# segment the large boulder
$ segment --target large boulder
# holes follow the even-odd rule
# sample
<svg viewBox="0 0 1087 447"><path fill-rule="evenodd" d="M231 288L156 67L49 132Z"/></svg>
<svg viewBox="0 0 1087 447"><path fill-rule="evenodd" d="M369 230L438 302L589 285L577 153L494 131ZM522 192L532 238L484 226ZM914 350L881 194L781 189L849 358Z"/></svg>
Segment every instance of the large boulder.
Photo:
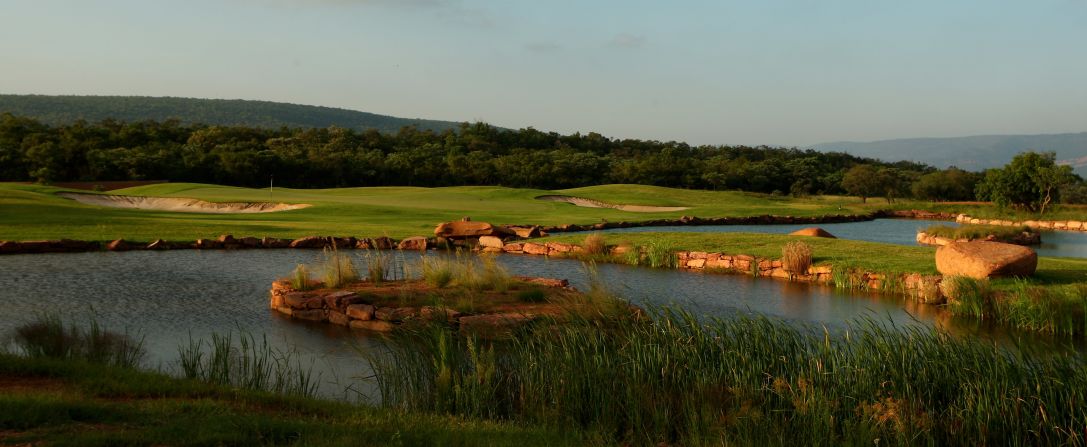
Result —
<svg viewBox="0 0 1087 447"><path fill-rule="evenodd" d="M479 238L479 245L486 248L496 248L500 249L504 247L505 243L501 240L503 239L493 236L483 236Z"/></svg>
<svg viewBox="0 0 1087 447"><path fill-rule="evenodd" d="M820 228L816 227L811 227L805 228L790 233L790 235L801 236L817 237L828 238L836 238L835 236L824 230Z"/></svg>
<svg viewBox="0 0 1087 447"><path fill-rule="evenodd" d="M411 237L401 240L397 246L397 250L420 251L424 251L428 249L429 245L429 241L425 237L417 236L415 237Z"/></svg>
<svg viewBox="0 0 1087 447"><path fill-rule="evenodd" d="M447 222L437 225L434 232L436 237L442 237L450 239L477 238L483 236L500 236L506 233L503 229L486 222L462 221L456 222Z"/></svg>
<svg viewBox="0 0 1087 447"><path fill-rule="evenodd" d="M965 276L980 279L996 277L1019 276L1030 276L1035 272L1037 265L1037 255L1032 249L1018 245L986 241L970 241L968 242L953 242L939 248L936 253L935 258L937 269L940 273L946 276Z"/></svg>

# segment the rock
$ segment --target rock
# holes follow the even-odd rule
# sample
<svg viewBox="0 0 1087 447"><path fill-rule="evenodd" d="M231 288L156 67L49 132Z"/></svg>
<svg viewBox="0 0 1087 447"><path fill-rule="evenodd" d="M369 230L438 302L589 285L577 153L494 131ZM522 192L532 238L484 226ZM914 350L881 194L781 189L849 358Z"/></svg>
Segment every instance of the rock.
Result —
<svg viewBox="0 0 1087 447"><path fill-rule="evenodd" d="M517 237L522 238L534 238L541 237L541 228L538 226L523 227L519 226L513 227L507 227L508 230L513 232Z"/></svg>
<svg viewBox="0 0 1087 447"><path fill-rule="evenodd" d="M322 309L312 309L308 310L292 310L292 317L305 320L319 322L327 321L328 316L326 311Z"/></svg>
<svg viewBox="0 0 1087 447"><path fill-rule="evenodd" d="M1035 272L1037 265L1037 254L1029 248L1017 245L985 241L972 241L968 242L956 242L940 247L937 251L935 257L937 269L940 273L946 276L965 276L979 279L1010 276L1030 276Z"/></svg>
<svg viewBox="0 0 1087 447"><path fill-rule="evenodd" d="M368 321L374 319L375 310L374 306L367 304L353 304L346 307L346 314L351 318L357 320Z"/></svg>
<svg viewBox="0 0 1087 447"><path fill-rule="evenodd" d="M499 238L494 236L483 236L479 238L479 245L483 247L491 248L495 248L502 249L505 245L503 241Z"/></svg>
<svg viewBox="0 0 1087 447"><path fill-rule="evenodd" d="M283 299L283 303L290 307L299 309L306 308L306 302L310 299L309 295L303 292L291 292L284 295Z"/></svg>
<svg viewBox="0 0 1087 447"><path fill-rule="evenodd" d="M330 237L329 239L331 246L338 249L341 248L355 248L357 244L357 239L353 237Z"/></svg>
<svg viewBox="0 0 1087 447"><path fill-rule="evenodd" d="M367 238L361 238L356 241L355 249L363 249L365 250L374 249L375 247L373 239Z"/></svg>
<svg viewBox="0 0 1087 447"><path fill-rule="evenodd" d="M117 239L107 244L106 248L110 251L127 251L133 248L132 244L129 243L123 239Z"/></svg>
<svg viewBox="0 0 1087 447"><path fill-rule="evenodd" d="M357 296L354 292L348 291L337 291L323 296L324 303L327 307L336 309L343 308L345 300L351 299Z"/></svg>
<svg viewBox="0 0 1087 447"><path fill-rule="evenodd" d="M425 251L429 245L427 238L420 236L411 237L401 240L397 246L397 250L421 251Z"/></svg>
<svg viewBox="0 0 1087 447"><path fill-rule="evenodd" d="M241 245L246 248L260 248L264 245L261 240L255 237L244 237L238 240Z"/></svg>
<svg viewBox="0 0 1087 447"><path fill-rule="evenodd" d="M516 276L515 279L523 282L540 285L547 287L558 288L564 288L569 286L569 281L565 279L561 279L537 277Z"/></svg>
<svg viewBox="0 0 1087 447"><path fill-rule="evenodd" d="M538 255L548 255L548 247L544 245L535 243L525 243L522 248L522 249L525 254Z"/></svg>
<svg viewBox="0 0 1087 447"><path fill-rule="evenodd" d="M350 320L346 314L336 311L328 311L327 317L329 322L333 324L344 326L348 326Z"/></svg>
<svg viewBox="0 0 1087 447"><path fill-rule="evenodd" d="M228 235L220 235L217 240L220 243L225 245L238 243L238 242L232 235L226 234Z"/></svg>
<svg viewBox="0 0 1087 447"><path fill-rule="evenodd" d="M265 248L288 248L291 242L290 240L275 238L267 237L261 238L261 246Z"/></svg>
<svg viewBox="0 0 1087 447"><path fill-rule="evenodd" d="M164 250L172 248L170 244L165 241L161 239L156 239L156 240L147 245L145 249L154 250Z"/></svg>
<svg viewBox="0 0 1087 447"><path fill-rule="evenodd" d="M474 238L484 236L498 236L505 232L489 223L485 222L460 221L458 222L447 222L437 225L434 231L435 236L453 239L462 238Z"/></svg>
<svg viewBox="0 0 1087 447"><path fill-rule="evenodd" d="M522 253L523 251L524 244L520 243L511 243L505 244L502 248L504 252L511 253Z"/></svg>
<svg viewBox="0 0 1087 447"><path fill-rule="evenodd" d="M195 241L194 247L198 249L218 249L222 248L222 244L215 240L203 239L199 239Z"/></svg>
<svg viewBox="0 0 1087 447"><path fill-rule="evenodd" d="M495 253L495 254L499 253L503 253L505 251L501 248L491 247L484 247L481 252L488 253Z"/></svg>
<svg viewBox="0 0 1087 447"><path fill-rule="evenodd" d="M358 329L377 332L392 332L396 327L394 324L386 321L372 320L367 321L361 320L351 320L349 323L349 327L353 329Z"/></svg>
<svg viewBox="0 0 1087 447"><path fill-rule="evenodd" d="M289 245L290 248L307 248L311 249L318 248L324 248L330 245L328 238L316 236L308 236L293 240Z"/></svg>
<svg viewBox="0 0 1087 447"><path fill-rule="evenodd" d="M292 316L294 311L291 307L285 306L276 306L275 310L287 316Z"/></svg>
<svg viewBox="0 0 1087 447"><path fill-rule="evenodd" d="M817 227L811 227L802 229L789 233L790 235L801 236L819 237L826 238L837 238L825 230Z"/></svg>

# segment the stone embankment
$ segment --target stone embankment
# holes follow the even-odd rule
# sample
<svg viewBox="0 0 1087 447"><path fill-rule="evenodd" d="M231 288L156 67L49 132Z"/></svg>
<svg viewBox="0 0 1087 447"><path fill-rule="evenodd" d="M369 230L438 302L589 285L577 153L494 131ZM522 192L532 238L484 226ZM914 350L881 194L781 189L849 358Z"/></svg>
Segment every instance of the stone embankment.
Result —
<svg viewBox="0 0 1087 447"><path fill-rule="evenodd" d="M821 283L825 284L840 281L847 282L838 286L848 288L904 293L923 303L940 304L946 301L940 286L942 279L941 275L923 275L918 273L888 274L876 272L853 270L835 272L832 266L812 266L803 272L788 272L781 259L772 259L743 254L731 254L695 251L678 251L674 253L676 268L687 270L723 272L801 282ZM498 250L487 247L482 251L501 251L507 253L559 257L574 257L585 254L584 248L578 245L554 242L543 243L527 242L510 242ZM630 256L631 247L618 246L610 249L610 254L616 258Z"/></svg>
<svg viewBox="0 0 1087 447"><path fill-rule="evenodd" d="M933 235L927 233L923 231L919 231L916 236L916 241L920 244L932 246L943 246L957 242L969 242L975 240L994 242L1001 242L1018 245L1037 245L1041 244L1041 237L1040 233L1034 232L1024 232L1011 238L1001 238L994 235L989 235L984 238L978 239L973 239L963 238L955 239Z"/></svg>
<svg viewBox="0 0 1087 447"><path fill-rule="evenodd" d="M1021 220L993 219L986 219L976 218L963 214L958 214L955 218L956 223L979 225L1014 226L1024 226L1044 230L1075 231L1087 231L1087 222L1074 220L1059 220L1055 221L1043 220Z"/></svg>

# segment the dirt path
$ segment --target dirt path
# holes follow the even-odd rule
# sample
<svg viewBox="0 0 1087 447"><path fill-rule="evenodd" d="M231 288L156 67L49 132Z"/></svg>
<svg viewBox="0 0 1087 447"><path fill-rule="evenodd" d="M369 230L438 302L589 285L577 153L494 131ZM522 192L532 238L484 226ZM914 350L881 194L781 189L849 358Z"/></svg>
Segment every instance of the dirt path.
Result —
<svg viewBox="0 0 1087 447"><path fill-rule="evenodd" d="M598 208L608 208L631 212L670 212L681 211L689 209L688 207L673 207L642 205L634 205L612 204L591 199L570 196L558 195L543 195L534 198L538 200L562 202L569 203L579 207Z"/></svg>
<svg viewBox="0 0 1087 447"><path fill-rule="evenodd" d="M214 203L196 199L185 198L131 196L70 193L63 192L56 195L77 201L84 204L108 207L195 213L232 214L239 213L266 213L299 209L309 207L309 204L297 204L254 202Z"/></svg>

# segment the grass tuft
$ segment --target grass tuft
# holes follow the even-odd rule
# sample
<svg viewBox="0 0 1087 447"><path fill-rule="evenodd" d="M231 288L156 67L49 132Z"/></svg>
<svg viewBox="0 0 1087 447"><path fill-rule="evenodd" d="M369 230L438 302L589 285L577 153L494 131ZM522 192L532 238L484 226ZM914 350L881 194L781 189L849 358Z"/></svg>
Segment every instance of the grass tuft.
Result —
<svg viewBox="0 0 1087 447"><path fill-rule="evenodd" d="M785 244L782 249L782 264L785 270L793 275L802 275L807 273L812 264L812 251L811 247L803 242L796 241Z"/></svg>
<svg viewBox="0 0 1087 447"><path fill-rule="evenodd" d="M358 272L350 256L339 252L334 246L332 249L325 248L324 253L324 258L321 265L322 277L325 287L336 288L358 280L359 278Z"/></svg>
<svg viewBox="0 0 1087 447"><path fill-rule="evenodd" d="M65 323L57 314L42 314L32 321L18 326L14 331L14 343L25 356L37 358L51 358L71 360L81 360L97 363L130 368L138 367L146 355L141 336L138 340L127 333L120 333L104 329L94 320L85 328Z"/></svg>
<svg viewBox="0 0 1087 447"><path fill-rule="evenodd" d="M594 255L602 255L607 253L607 247L605 239L603 235L599 233L592 233L586 237L582 244L585 253L591 256Z"/></svg>

